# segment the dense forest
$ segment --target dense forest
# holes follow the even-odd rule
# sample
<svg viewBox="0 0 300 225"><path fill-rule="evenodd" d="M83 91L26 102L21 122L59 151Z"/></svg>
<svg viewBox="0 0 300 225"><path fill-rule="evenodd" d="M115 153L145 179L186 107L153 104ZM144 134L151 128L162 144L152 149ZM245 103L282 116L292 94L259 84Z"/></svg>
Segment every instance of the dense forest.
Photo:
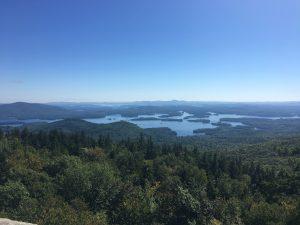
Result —
<svg viewBox="0 0 300 225"><path fill-rule="evenodd" d="M31 132L26 129L21 130L16 129L0 133L0 216L44 225L96 225L117 224L139 225L143 224L156 225L198 225L202 224L247 225L293 225L300 224L300 138L296 137L268 140L254 144L242 144L233 149L218 142L213 143L202 148L192 143L185 145L180 142L167 144L154 142L150 136L141 135L137 138L114 140L108 135L95 138L83 133L64 133L59 130Z"/></svg>

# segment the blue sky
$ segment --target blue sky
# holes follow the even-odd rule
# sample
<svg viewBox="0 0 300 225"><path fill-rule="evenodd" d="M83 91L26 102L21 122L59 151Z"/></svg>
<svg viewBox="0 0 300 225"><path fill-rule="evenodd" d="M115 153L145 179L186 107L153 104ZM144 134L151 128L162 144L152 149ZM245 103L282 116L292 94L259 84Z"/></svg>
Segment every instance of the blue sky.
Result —
<svg viewBox="0 0 300 225"><path fill-rule="evenodd" d="M0 5L0 102L28 101L33 102L66 101L114 101L161 100L240 101L296 101L300 99L300 0L214 0L188 0L184 1L170 0L113 0L109 1L45 0L1 0Z"/></svg>

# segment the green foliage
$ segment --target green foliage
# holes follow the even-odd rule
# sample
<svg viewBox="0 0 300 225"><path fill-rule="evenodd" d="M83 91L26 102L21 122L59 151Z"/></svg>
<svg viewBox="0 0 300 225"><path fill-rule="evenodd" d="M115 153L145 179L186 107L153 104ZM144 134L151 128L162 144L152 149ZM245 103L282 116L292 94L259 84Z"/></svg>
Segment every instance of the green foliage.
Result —
<svg viewBox="0 0 300 225"><path fill-rule="evenodd" d="M1 210L10 209L11 209L19 207L20 203L26 199L29 198L29 194L26 188L22 183L18 182L8 182L1 186L0 187L0 194Z"/></svg>
<svg viewBox="0 0 300 225"><path fill-rule="evenodd" d="M83 133L67 133L56 131L33 133L27 130L4 133L0 139L0 216L46 225L110 225L138 225L142 224L149 225L222 225L281 225L285 224L292 225L299 223L299 211L300 201L299 192L300 162L297 153L299 138L269 140L263 143L247 145L242 144L231 150L225 145L223 151L213 150L209 146L206 151L197 147L180 143L165 145L156 144L149 136L143 134L135 139L125 139L118 142L114 141L108 136L98 136L94 139ZM218 144L212 143L212 147Z"/></svg>
<svg viewBox="0 0 300 225"><path fill-rule="evenodd" d="M155 128L143 129L132 123L127 122L123 121L106 124L97 124L88 122L84 120L78 119L65 119L56 122L48 123L33 123L26 126L30 131L39 132L39 131L50 132L54 130L58 130L66 133L83 132L89 136L94 138L98 138L100 136L103 140L103 144L109 144L110 140L104 140L108 138L115 140L121 140L129 138L136 138L141 132L147 136L151 136L157 140L157 141L161 141L167 138L173 141L176 137L176 133L168 128Z"/></svg>

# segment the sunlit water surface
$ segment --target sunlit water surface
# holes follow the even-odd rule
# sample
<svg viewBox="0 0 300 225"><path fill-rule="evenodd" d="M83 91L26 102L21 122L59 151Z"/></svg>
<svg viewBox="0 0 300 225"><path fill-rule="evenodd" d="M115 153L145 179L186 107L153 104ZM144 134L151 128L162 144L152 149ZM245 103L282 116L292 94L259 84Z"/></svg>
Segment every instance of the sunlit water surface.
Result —
<svg viewBox="0 0 300 225"><path fill-rule="evenodd" d="M291 119L295 118L299 119L300 117L263 117L243 115L231 114L220 114L210 113L209 116L202 118L197 118L192 114L185 112L181 112L180 116L165 117L166 114L140 115L136 117L125 117L118 114L116 115L109 115L105 117L99 118L87 118L83 120L98 124L107 124L122 121L126 121L137 125L142 128L157 128L166 127L176 132L178 136L184 136L195 135L192 131L199 129L212 129L217 127L217 123L224 123L229 124L234 127L239 126L245 126L243 123L239 122L221 121L222 118L253 118L274 119L272 120L281 119ZM22 125L37 122L47 122L49 123L58 121L60 120L50 120L32 119L27 120L18 120L18 122L10 123L9 120L4 120L0 121L0 122L5 123L5 126L13 126L17 127ZM195 120L197 119L205 119L210 121L209 123L199 122L192 122L188 120ZM157 118L152 120L135 120L142 118ZM162 119L176 119L181 121L168 121Z"/></svg>

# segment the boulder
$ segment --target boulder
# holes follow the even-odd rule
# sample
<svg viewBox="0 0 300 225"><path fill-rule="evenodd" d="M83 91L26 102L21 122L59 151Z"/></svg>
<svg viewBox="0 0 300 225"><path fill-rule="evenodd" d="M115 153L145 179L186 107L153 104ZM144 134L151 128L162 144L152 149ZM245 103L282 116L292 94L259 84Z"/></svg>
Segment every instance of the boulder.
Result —
<svg viewBox="0 0 300 225"><path fill-rule="evenodd" d="M35 225L35 224L23 222L14 221L7 219L0 218L0 225Z"/></svg>

